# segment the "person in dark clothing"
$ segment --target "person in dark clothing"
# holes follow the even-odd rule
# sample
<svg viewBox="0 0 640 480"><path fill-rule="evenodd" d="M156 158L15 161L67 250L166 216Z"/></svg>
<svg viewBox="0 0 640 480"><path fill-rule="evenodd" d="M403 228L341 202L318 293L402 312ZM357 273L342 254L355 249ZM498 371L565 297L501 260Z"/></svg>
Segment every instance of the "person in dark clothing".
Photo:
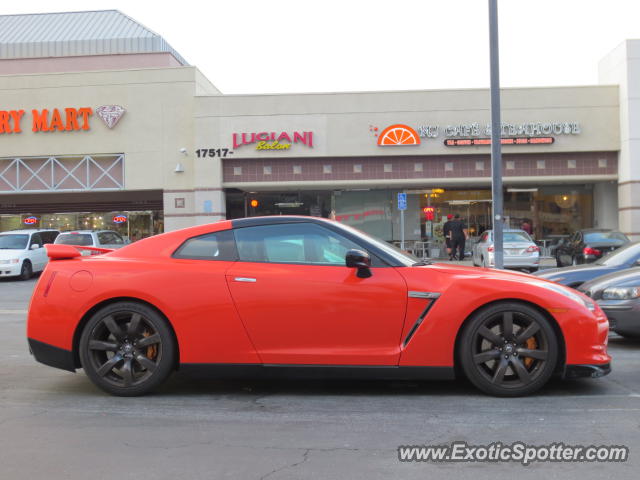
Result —
<svg viewBox="0 0 640 480"><path fill-rule="evenodd" d="M445 239L446 249L450 260L452 259L451 244L451 229L450 229L453 217L453 214L447 214L447 222L444 223L443 228L443 234Z"/></svg>
<svg viewBox="0 0 640 480"><path fill-rule="evenodd" d="M458 251L457 260L463 260L464 258L465 244L468 237L468 232L467 227L464 222L460 219L460 215L456 214L453 221L451 222L450 231L452 241L451 246L452 260L456 255L456 251Z"/></svg>

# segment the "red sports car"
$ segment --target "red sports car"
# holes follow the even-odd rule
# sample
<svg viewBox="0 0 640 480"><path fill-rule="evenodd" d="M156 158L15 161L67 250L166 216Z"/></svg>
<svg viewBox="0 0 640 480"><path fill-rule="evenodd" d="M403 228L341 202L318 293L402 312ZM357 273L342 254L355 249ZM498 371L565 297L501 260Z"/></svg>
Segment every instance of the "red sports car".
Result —
<svg viewBox="0 0 640 480"><path fill-rule="evenodd" d="M71 371L81 367L97 386L112 394L125 396L140 395L160 385L174 369L206 366L223 376L288 374L420 379L465 376L484 393L505 396L526 395L540 388L555 374L565 377L598 377L610 372L610 358L607 352L608 319L593 301L580 293L557 284L520 273L421 262L385 243L338 222L312 217L275 216L230 220L161 234L100 255L82 256L75 246L47 245L50 261L35 290L29 308L27 334L31 353L42 363Z"/></svg>

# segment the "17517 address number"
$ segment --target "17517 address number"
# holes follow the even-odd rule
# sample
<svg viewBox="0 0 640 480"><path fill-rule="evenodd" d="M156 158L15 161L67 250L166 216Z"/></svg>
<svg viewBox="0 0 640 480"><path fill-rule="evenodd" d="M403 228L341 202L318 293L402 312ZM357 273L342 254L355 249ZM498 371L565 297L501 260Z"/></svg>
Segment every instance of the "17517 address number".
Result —
<svg viewBox="0 0 640 480"><path fill-rule="evenodd" d="M207 157L215 157L224 158L235 153L227 148L202 148L195 151L198 158Z"/></svg>

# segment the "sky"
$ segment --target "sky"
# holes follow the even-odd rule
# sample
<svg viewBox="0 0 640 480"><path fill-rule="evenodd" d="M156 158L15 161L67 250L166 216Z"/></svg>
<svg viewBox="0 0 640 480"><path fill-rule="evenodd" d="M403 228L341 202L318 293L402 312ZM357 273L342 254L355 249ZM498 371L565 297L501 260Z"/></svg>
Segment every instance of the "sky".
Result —
<svg viewBox="0 0 640 480"><path fill-rule="evenodd" d="M58 0L54 1L29 0L25 2L0 2L0 14L118 9L162 36L191 64L196 66L225 94L357 91L486 88L489 84L488 0L321 0L184 0L178 1L150 0ZM598 61L626 39L640 38L640 0L500 0L498 4L500 48L500 83L502 87L580 85L598 84Z"/></svg>

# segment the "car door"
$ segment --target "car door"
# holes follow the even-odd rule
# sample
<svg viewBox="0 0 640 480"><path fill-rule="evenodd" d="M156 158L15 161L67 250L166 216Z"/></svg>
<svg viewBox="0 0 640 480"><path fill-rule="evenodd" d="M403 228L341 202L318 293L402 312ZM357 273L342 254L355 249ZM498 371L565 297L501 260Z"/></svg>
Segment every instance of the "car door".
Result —
<svg viewBox="0 0 640 480"><path fill-rule="evenodd" d="M36 272L43 270L47 260L46 252L43 245L43 241L41 235L38 233L34 233L31 238L28 248L27 258L29 258L32 264L33 271Z"/></svg>
<svg viewBox="0 0 640 480"><path fill-rule="evenodd" d="M361 278L356 275L356 269L345 266L345 253L351 249L363 249L360 245L325 227L311 223L285 223L236 228L234 232L239 260L227 272L227 282L238 311L263 362L273 364L378 365L395 365L399 362L400 342L407 300L407 286L401 275L395 269L372 257L371 277Z"/></svg>

